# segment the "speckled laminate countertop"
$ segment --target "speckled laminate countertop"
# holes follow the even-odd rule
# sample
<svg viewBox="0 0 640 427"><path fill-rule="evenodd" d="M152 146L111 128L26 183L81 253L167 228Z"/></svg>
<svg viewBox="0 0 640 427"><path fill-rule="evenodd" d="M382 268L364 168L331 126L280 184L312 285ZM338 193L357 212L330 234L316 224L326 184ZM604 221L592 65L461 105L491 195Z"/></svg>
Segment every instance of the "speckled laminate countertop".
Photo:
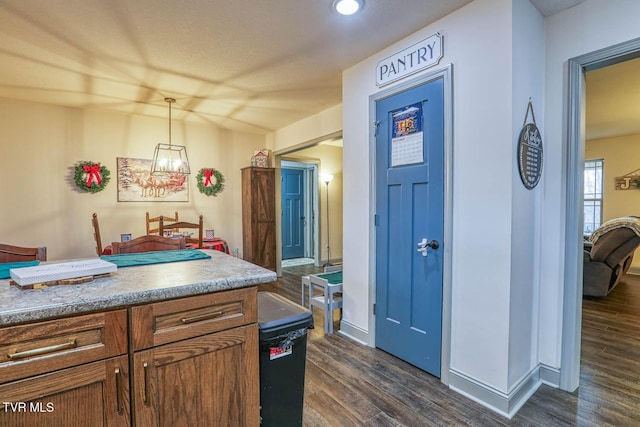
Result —
<svg viewBox="0 0 640 427"><path fill-rule="evenodd" d="M213 257L209 259L121 268L108 277L98 278L91 282L77 285L61 285L35 290L22 290L10 285L8 279L0 280L0 327L8 325L107 309L238 288L276 281L276 273L215 250L202 250Z"/></svg>

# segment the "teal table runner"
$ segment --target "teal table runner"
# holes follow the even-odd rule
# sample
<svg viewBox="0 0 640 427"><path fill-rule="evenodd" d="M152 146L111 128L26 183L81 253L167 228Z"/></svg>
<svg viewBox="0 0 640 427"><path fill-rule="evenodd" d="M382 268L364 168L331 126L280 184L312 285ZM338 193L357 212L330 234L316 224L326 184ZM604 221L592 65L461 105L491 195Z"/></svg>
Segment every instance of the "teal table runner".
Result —
<svg viewBox="0 0 640 427"><path fill-rule="evenodd" d="M33 266L37 266L40 262L39 260L34 260L36 261L18 262L4 263L0 263L0 279L6 279L10 278L10 274L9 270L12 269L27 267Z"/></svg>
<svg viewBox="0 0 640 427"><path fill-rule="evenodd" d="M333 285L337 284L341 284L343 280L343 273L342 271L338 271L336 272L320 274L316 274L316 277L317 276L324 279L328 281L328 283Z"/></svg>
<svg viewBox="0 0 640 427"><path fill-rule="evenodd" d="M194 260L211 258L211 256L203 252L196 249L186 249L182 250L159 251L108 255L104 255L99 258L115 264L120 268L125 267L175 262L189 261Z"/></svg>

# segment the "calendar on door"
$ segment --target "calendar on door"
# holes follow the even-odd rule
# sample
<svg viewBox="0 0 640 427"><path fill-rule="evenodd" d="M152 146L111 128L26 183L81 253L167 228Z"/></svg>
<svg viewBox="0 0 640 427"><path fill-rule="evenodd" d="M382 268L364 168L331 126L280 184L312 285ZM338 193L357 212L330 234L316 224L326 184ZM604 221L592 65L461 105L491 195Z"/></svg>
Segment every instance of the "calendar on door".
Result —
<svg viewBox="0 0 640 427"><path fill-rule="evenodd" d="M423 119L422 104L416 103L391 112L392 120L391 159L391 167L420 163L424 162L423 149Z"/></svg>

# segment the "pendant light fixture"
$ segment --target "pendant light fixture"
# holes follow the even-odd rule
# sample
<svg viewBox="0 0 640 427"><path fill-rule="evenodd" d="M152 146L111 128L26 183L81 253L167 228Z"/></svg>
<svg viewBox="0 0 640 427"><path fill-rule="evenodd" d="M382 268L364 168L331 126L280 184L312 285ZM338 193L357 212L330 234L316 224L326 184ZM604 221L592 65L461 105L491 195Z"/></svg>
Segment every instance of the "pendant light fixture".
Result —
<svg viewBox="0 0 640 427"><path fill-rule="evenodd" d="M171 105L177 100L168 97L163 100L169 104L169 144L162 143L158 143L154 152L151 168L151 175L176 174L186 175L190 174L190 169L186 151L186 147L177 145L172 145L171 140Z"/></svg>

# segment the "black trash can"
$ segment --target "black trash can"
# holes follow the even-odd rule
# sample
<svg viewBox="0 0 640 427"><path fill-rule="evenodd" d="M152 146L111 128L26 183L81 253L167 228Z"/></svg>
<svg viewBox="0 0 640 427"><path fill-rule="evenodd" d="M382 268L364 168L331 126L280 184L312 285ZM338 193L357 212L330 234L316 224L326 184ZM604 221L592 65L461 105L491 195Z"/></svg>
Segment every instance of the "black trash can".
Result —
<svg viewBox="0 0 640 427"><path fill-rule="evenodd" d="M268 292L258 292L258 311L260 354L260 401L262 426L271 427L302 426L305 366L306 362L307 330L313 327L313 316L309 310L276 294Z"/></svg>

